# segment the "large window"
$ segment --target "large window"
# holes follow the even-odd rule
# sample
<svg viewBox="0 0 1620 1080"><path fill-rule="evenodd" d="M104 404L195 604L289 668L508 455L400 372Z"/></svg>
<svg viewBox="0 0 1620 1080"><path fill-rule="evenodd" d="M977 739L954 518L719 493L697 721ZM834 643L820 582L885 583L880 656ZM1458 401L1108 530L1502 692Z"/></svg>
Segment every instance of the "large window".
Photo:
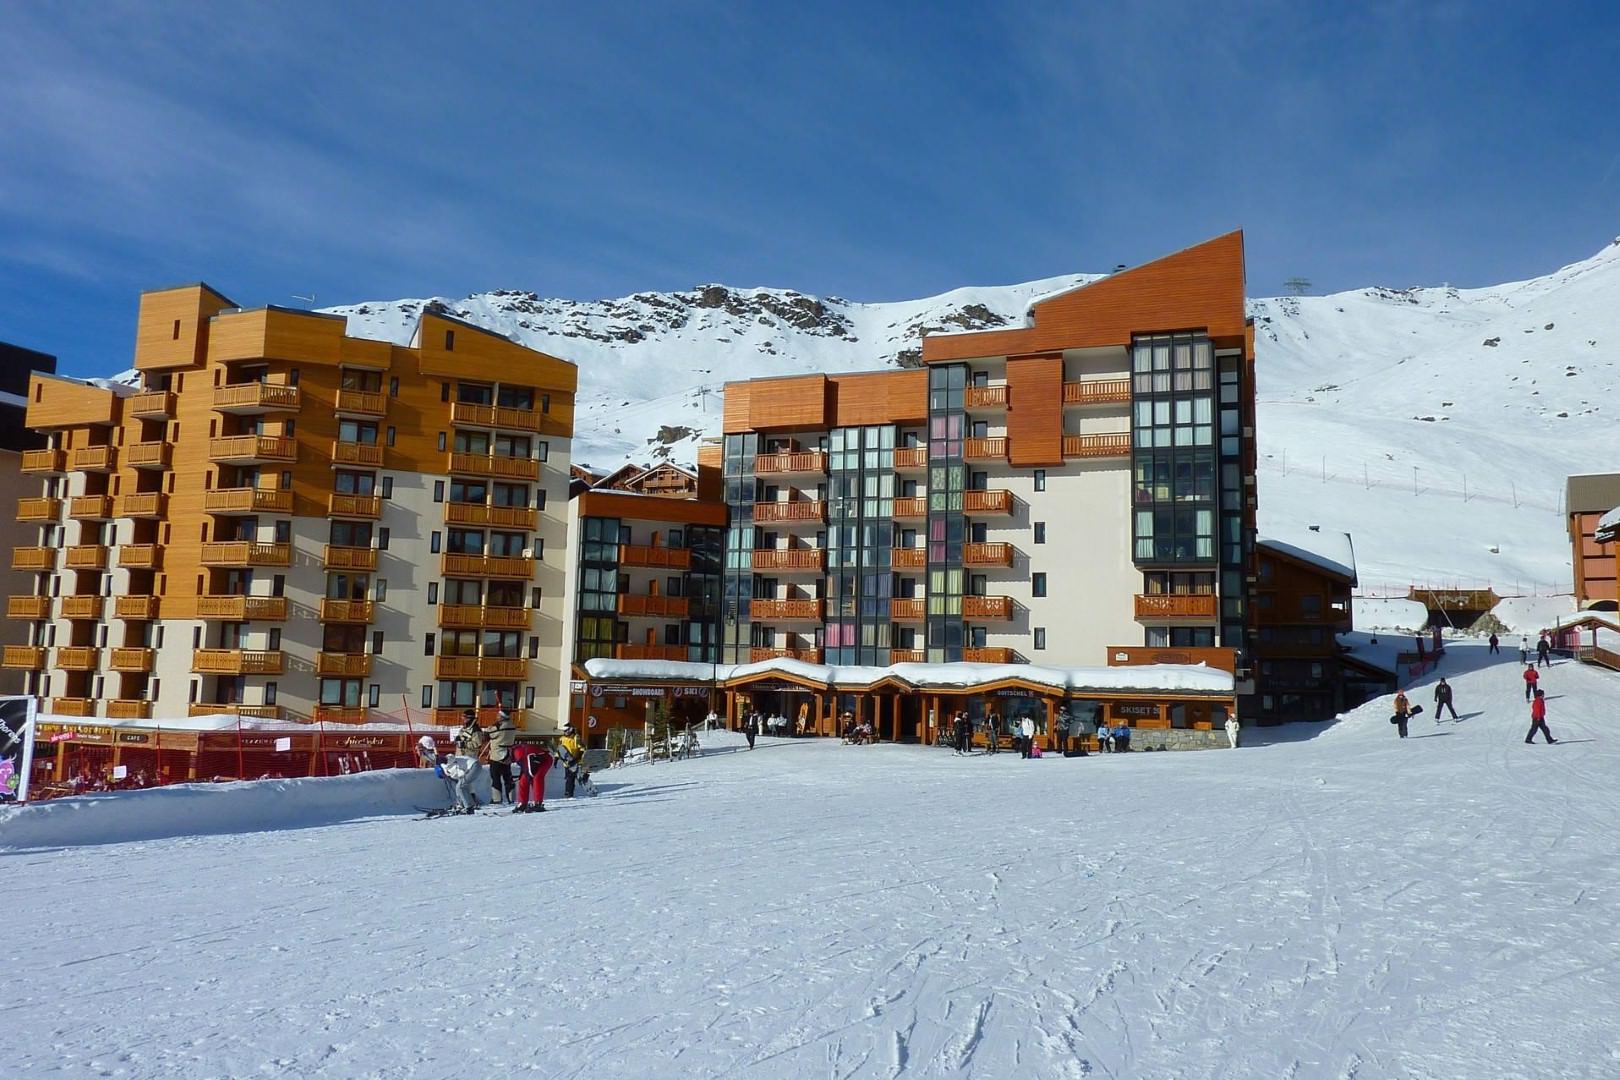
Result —
<svg viewBox="0 0 1620 1080"><path fill-rule="evenodd" d="M1133 343L1133 506L1134 557L1137 562L1214 562L1217 557L1214 356L1212 343L1202 333L1137 337Z"/></svg>

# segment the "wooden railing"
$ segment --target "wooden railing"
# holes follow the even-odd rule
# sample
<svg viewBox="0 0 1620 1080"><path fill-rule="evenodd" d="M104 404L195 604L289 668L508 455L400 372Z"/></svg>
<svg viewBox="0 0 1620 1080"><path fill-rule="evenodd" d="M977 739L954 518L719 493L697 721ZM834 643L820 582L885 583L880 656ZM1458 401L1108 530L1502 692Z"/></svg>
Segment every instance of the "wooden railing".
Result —
<svg viewBox="0 0 1620 1080"><path fill-rule="evenodd" d="M289 603L287 597L209 594L197 597L197 613L199 618L217 618L237 621L252 620L284 620L288 617Z"/></svg>
<svg viewBox="0 0 1620 1080"><path fill-rule="evenodd" d="M798 549L757 549L751 552L751 568L756 571L774 570L781 571L820 571L824 568L826 552L822 549L800 548Z"/></svg>
<svg viewBox="0 0 1620 1080"><path fill-rule="evenodd" d="M65 566L70 569L105 569L108 564L108 548L102 545L79 545L66 548Z"/></svg>
<svg viewBox="0 0 1620 1080"><path fill-rule="evenodd" d="M443 575L453 577L488 577L528 579L532 577L535 563L525 558L505 556L484 556L460 554L444 554L441 565Z"/></svg>
<svg viewBox="0 0 1620 1080"><path fill-rule="evenodd" d="M454 425L509 429L537 432L541 429L541 414L532 410L459 402L454 402L451 411L451 420Z"/></svg>
<svg viewBox="0 0 1620 1080"><path fill-rule="evenodd" d="M385 414L387 399L381 392L366 391L351 389L338 389L335 403L335 412L380 417Z"/></svg>
<svg viewBox="0 0 1620 1080"><path fill-rule="evenodd" d="M754 470L756 475L799 473L825 473L827 469L827 456L825 452L819 451L783 452L757 455Z"/></svg>
<svg viewBox="0 0 1620 1080"><path fill-rule="evenodd" d="M446 502L445 507L445 520L447 524L462 525L472 525L533 531L537 524L537 511L527 507L489 505L480 503Z"/></svg>
<svg viewBox="0 0 1620 1080"><path fill-rule="evenodd" d="M435 663L436 677L440 679L486 679L521 680L527 676L528 661L521 658L440 656Z"/></svg>
<svg viewBox="0 0 1620 1080"><path fill-rule="evenodd" d="M1218 597L1213 594L1137 594L1135 598L1135 618L1187 618L1214 619L1218 612Z"/></svg>
<svg viewBox="0 0 1620 1080"><path fill-rule="evenodd" d="M3 649L3 655L0 655L0 666L33 670L43 669L46 661L46 648L36 646L6 645Z"/></svg>
<svg viewBox="0 0 1620 1080"><path fill-rule="evenodd" d="M503 479L537 480L540 473L540 462L534 458L466 453L450 453L449 472Z"/></svg>
<svg viewBox="0 0 1620 1080"><path fill-rule="evenodd" d="M322 622L367 623L374 620L374 601L364 600L324 599L320 601L319 618Z"/></svg>
<svg viewBox="0 0 1620 1080"><path fill-rule="evenodd" d="M280 461L291 462L296 460L297 444L292 438L257 435L241 435L214 438L209 441L210 458L217 461Z"/></svg>
<svg viewBox="0 0 1620 1080"><path fill-rule="evenodd" d="M922 469L927 467L927 447L901 447L894 450L894 465L896 469Z"/></svg>
<svg viewBox="0 0 1620 1080"><path fill-rule="evenodd" d="M73 470L94 471L109 471L114 468L116 456L114 448L107 445L80 447L72 451L72 466Z"/></svg>
<svg viewBox="0 0 1620 1080"><path fill-rule="evenodd" d="M908 663L923 663L925 655L924 650L905 650L891 649L889 653L889 664Z"/></svg>
<svg viewBox="0 0 1620 1080"><path fill-rule="evenodd" d="M316 653L315 664L315 673L319 676L360 677L369 675L372 669L372 655L368 653L323 652Z"/></svg>
<svg viewBox="0 0 1620 1080"><path fill-rule="evenodd" d="M618 594L616 608L618 615L663 618L683 618L690 612L690 601L688 597L639 594Z"/></svg>
<svg viewBox="0 0 1620 1080"><path fill-rule="evenodd" d="M97 620L101 619L104 603L102 596L92 595L70 595L61 597L61 614L63 618Z"/></svg>
<svg viewBox="0 0 1620 1080"><path fill-rule="evenodd" d="M140 620L158 619L160 607L159 597L149 595L128 595L116 597L114 601L114 613L117 618Z"/></svg>
<svg viewBox="0 0 1620 1080"><path fill-rule="evenodd" d="M1068 405L1078 405L1128 403L1131 399L1131 384L1128 378L1088 380L1063 383L1063 404Z"/></svg>
<svg viewBox="0 0 1620 1080"><path fill-rule="evenodd" d="M54 497L32 497L19 499L17 505L17 520L26 522L55 521L61 517L62 500Z"/></svg>
<svg viewBox="0 0 1620 1080"><path fill-rule="evenodd" d="M521 730L527 726L529 710L514 708L481 707L475 710L459 706L432 709L432 723L444 727L454 727L462 725L466 712L474 712L479 723L487 728L497 723L501 712L505 712L514 724Z"/></svg>
<svg viewBox="0 0 1620 1080"><path fill-rule="evenodd" d="M970 619L1007 619L1012 617L1012 602L1009 596L963 596L963 617Z"/></svg>
<svg viewBox="0 0 1620 1080"><path fill-rule="evenodd" d="M1010 663L1014 658L1013 649L1006 647L969 647L963 649L963 662L974 663Z"/></svg>
<svg viewBox="0 0 1620 1080"><path fill-rule="evenodd" d="M122 495L119 500L119 516L147 518L162 517L166 509L167 495L160 492L144 492Z"/></svg>
<svg viewBox="0 0 1620 1080"><path fill-rule="evenodd" d="M205 492L204 501L204 511L211 513L289 513L293 507L293 492L251 487L238 488L218 489Z"/></svg>
<svg viewBox="0 0 1620 1080"><path fill-rule="evenodd" d="M106 495L84 495L72 497L69 501L69 517L76 519L105 519L111 517L112 507L112 499Z"/></svg>
<svg viewBox="0 0 1620 1080"><path fill-rule="evenodd" d="M188 708L188 716L200 716L217 714L234 715L247 718L280 720L282 715L280 706L253 706L224 703L192 703Z"/></svg>
<svg viewBox="0 0 1620 1080"><path fill-rule="evenodd" d="M166 418L173 415L175 399L173 392L159 390L138 393L125 400L125 413L135 418Z"/></svg>
<svg viewBox="0 0 1620 1080"><path fill-rule="evenodd" d="M1007 407L1009 400L1009 387L1005 384L984 386L970 386L965 388L963 401L965 409L979 409L1001 407Z"/></svg>
<svg viewBox="0 0 1620 1080"><path fill-rule="evenodd" d="M152 704L148 701L132 699L114 699L106 702L106 714L107 718L125 719L150 718L152 713Z"/></svg>
<svg viewBox="0 0 1620 1080"><path fill-rule="evenodd" d="M378 552L376 548L327 544L324 548L323 557L323 565L328 569L376 571L378 563Z"/></svg>
<svg viewBox="0 0 1620 1080"><path fill-rule="evenodd" d="M926 569L926 548L917 547L911 548L894 548L891 552L891 564L896 569Z"/></svg>
<svg viewBox="0 0 1620 1080"><path fill-rule="evenodd" d="M300 391L298 387L289 385L254 382L239 384L232 384L216 387L213 394L213 408L222 410L297 409L300 404Z"/></svg>
<svg viewBox="0 0 1620 1080"><path fill-rule="evenodd" d="M46 596L15 595L8 598L7 607L7 617L13 619L36 620L48 618L50 611L50 598Z"/></svg>
<svg viewBox="0 0 1620 1080"><path fill-rule="evenodd" d="M13 550L11 567L15 570L48 570L54 567L55 548L39 547L18 547Z"/></svg>
<svg viewBox="0 0 1620 1080"><path fill-rule="evenodd" d="M365 495L334 493L329 496L329 516L340 517L354 517L374 519L381 518L381 497L377 495Z"/></svg>
<svg viewBox="0 0 1620 1080"><path fill-rule="evenodd" d="M818 620L822 618L824 605L821 599L756 599L750 600L750 617L755 620Z"/></svg>
<svg viewBox="0 0 1620 1080"><path fill-rule="evenodd" d="M925 614L925 601L917 598L891 599L891 619L895 621L921 621Z"/></svg>
<svg viewBox="0 0 1620 1080"><path fill-rule="evenodd" d="M1063 457L1100 458L1130 456L1130 435L1126 433L1112 434L1084 435L1064 435L1062 443Z"/></svg>
<svg viewBox="0 0 1620 1080"><path fill-rule="evenodd" d="M985 491L973 490L964 492L964 512L970 514L1010 514L1013 508L1013 500L1010 491L998 489Z"/></svg>
<svg viewBox="0 0 1620 1080"><path fill-rule="evenodd" d="M755 523L820 523L825 521L826 511L825 501L801 499L789 501L761 502L755 504L753 514Z"/></svg>
<svg viewBox="0 0 1620 1080"><path fill-rule="evenodd" d="M1012 545L1003 542L985 543L971 543L964 544L964 564L968 566L984 567L997 566L1005 567L1012 565L1014 553Z"/></svg>
<svg viewBox="0 0 1620 1080"><path fill-rule="evenodd" d="M618 561L621 566L678 569L688 569L691 564L691 553L690 549L647 545L621 544L618 547Z"/></svg>
<svg viewBox="0 0 1620 1080"><path fill-rule="evenodd" d="M614 652L617 659L650 660L687 660L689 655L688 646L676 645L636 644L621 644L615 646Z"/></svg>
<svg viewBox="0 0 1620 1080"><path fill-rule="evenodd" d="M124 544L118 548L118 562L121 567L135 569L158 569L162 562L162 548L155 544Z"/></svg>
<svg viewBox="0 0 1620 1080"><path fill-rule="evenodd" d="M201 563L206 566L289 566L291 562L291 548L289 544L263 543L252 541L225 541L204 543L201 552Z"/></svg>
<svg viewBox="0 0 1620 1080"><path fill-rule="evenodd" d="M125 672L144 673L152 671L155 659L155 650L148 648L113 648L110 653L109 668L114 671Z"/></svg>
<svg viewBox="0 0 1620 1080"><path fill-rule="evenodd" d="M920 497L900 497L894 499L894 505L893 516L897 519L922 518L927 516L927 498Z"/></svg>
<svg viewBox="0 0 1620 1080"><path fill-rule="evenodd" d="M1008 453L1008 445L1006 437L967 438L964 445L964 459L969 460L1006 460Z"/></svg>
<svg viewBox="0 0 1620 1080"><path fill-rule="evenodd" d="M283 671L284 655L281 651L248 651L232 649L196 649L194 653L192 670L204 674L279 674Z"/></svg>
<svg viewBox="0 0 1620 1080"><path fill-rule="evenodd" d="M54 666L63 670L78 671L94 671L100 664L100 649L93 647L58 647L55 651Z"/></svg>
<svg viewBox="0 0 1620 1080"><path fill-rule="evenodd" d="M1620 670L1620 653L1592 644L1578 644L1576 651L1577 658L1581 661L1607 667L1613 670Z"/></svg>
<svg viewBox="0 0 1620 1080"><path fill-rule="evenodd" d="M334 464L379 467L384 463L384 448L382 444L352 441L334 440L331 451L331 458Z"/></svg>
<svg viewBox="0 0 1620 1080"><path fill-rule="evenodd" d="M134 468L167 469L171 465L171 444L159 441L128 443L124 449L125 464Z"/></svg>
<svg viewBox="0 0 1620 1080"><path fill-rule="evenodd" d="M86 717L94 716L94 702L87 698L56 697L49 700L50 711L56 715Z"/></svg>
<svg viewBox="0 0 1620 1080"><path fill-rule="evenodd" d="M354 707L323 705L316 705L312 711L312 720L317 723L325 723L357 725L367 723L370 711L366 706Z"/></svg>
<svg viewBox="0 0 1620 1080"><path fill-rule="evenodd" d="M58 473L66 471L66 452L61 449L39 449L22 451L20 467L21 471L27 473Z"/></svg>
<svg viewBox="0 0 1620 1080"><path fill-rule="evenodd" d="M527 608L495 607L472 605L441 604L439 608L439 626L449 629L525 629L531 624L531 610Z"/></svg>
<svg viewBox="0 0 1620 1080"><path fill-rule="evenodd" d="M750 662L756 662L780 658L795 659L817 664L821 663L823 653L822 649L791 649L765 648L755 647L750 650Z"/></svg>

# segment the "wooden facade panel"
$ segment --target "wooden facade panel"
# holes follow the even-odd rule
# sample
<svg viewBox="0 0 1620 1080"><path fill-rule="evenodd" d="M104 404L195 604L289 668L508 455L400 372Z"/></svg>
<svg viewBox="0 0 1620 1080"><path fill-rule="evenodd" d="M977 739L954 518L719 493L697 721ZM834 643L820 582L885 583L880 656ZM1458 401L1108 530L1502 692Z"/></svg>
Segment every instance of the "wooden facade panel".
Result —
<svg viewBox="0 0 1620 1080"><path fill-rule="evenodd" d="M114 424L118 416L118 399L112 391L78 382L36 374L30 378L26 421L29 427L48 428Z"/></svg>
<svg viewBox="0 0 1620 1080"><path fill-rule="evenodd" d="M1061 466L1063 462L1063 362L1061 356L1009 360L1006 367L1010 401L1007 411L1008 445L1011 465L1016 468Z"/></svg>
<svg viewBox="0 0 1620 1080"><path fill-rule="evenodd" d="M723 526L727 520L727 509L723 502L636 495L611 491L589 490L577 496L578 516L706 525Z"/></svg>
<svg viewBox="0 0 1620 1080"><path fill-rule="evenodd" d="M142 371L158 371L197 367L203 363L210 329L209 318L217 312L234 306L231 300L201 284L143 293L140 301L133 366Z"/></svg>
<svg viewBox="0 0 1620 1080"><path fill-rule="evenodd" d="M310 312L265 308L221 315L213 320L209 333L208 358L215 363L262 358L318 364L337 365L342 357L346 319Z"/></svg>
<svg viewBox="0 0 1620 1080"><path fill-rule="evenodd" d="M725 433L740 433L749 431L752 399L752 383L726 383L723 392L723 407L722 428Z"/></svg>
<svg viewBox="0 0 1620 1080"><path fill-rule="evenodd" d="M422 375L519 384L573 395L577 388L577 367L572 363L517 344L500 335L459 321L424 312L421 317L415 346L419 357L419 370Z"/></svg>
<svg viewBox="0 0 1620 1080"><path fill-rule="evenodd" d="M924 423L927 417L927 371L922 369L909 369L832 376L832 412L828 426L859 426L885 424Z"/></svg>
<svg viewBox="0 0 1620 1080"><path fill-rule="evenodd" d="M819 429L828 427L828 379L821 375L758 380L753 383L749 398L749 413L747 429L756 431L800 428Z"/></svg>

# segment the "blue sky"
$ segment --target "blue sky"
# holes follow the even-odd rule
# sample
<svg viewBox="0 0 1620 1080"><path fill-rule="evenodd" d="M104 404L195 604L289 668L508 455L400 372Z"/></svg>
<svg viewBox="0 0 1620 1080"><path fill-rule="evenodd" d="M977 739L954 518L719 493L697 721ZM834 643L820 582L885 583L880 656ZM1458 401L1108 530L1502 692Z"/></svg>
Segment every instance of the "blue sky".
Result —
<svg viewBox="0 0 1620 1080"><path fill-rule="evenodd" d="M1140 262L1238 226L1247 231L1250 294L1274 295L1296 274L1322 292L1374 284L1487 284L1533 276L1590 255L1620 233L1620 14L1612 3L1122 3L750 5L689 0L681 5L521 3L454 6L359 2L199 8L191 3L6 3L0 58L0 338L59 355L66 374L104 374L128 366L139 289L203 278L246 306L316 294L320 305L510 288L582 300L723 281L882 301Z"/></svg>

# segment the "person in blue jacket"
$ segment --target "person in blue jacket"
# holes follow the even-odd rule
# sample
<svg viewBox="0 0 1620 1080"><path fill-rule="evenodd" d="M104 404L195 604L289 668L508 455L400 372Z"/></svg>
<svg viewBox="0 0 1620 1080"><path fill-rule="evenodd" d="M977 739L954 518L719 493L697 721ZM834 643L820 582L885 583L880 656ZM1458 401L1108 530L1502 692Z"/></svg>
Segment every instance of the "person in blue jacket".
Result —
<svg viewBox="0 0 1620 1080"><path fill-rule="evenodd" d="M1119 724L1112 731L1115 752L1128 752L1130 748L1131 728L1124 724Z"/></svg>

